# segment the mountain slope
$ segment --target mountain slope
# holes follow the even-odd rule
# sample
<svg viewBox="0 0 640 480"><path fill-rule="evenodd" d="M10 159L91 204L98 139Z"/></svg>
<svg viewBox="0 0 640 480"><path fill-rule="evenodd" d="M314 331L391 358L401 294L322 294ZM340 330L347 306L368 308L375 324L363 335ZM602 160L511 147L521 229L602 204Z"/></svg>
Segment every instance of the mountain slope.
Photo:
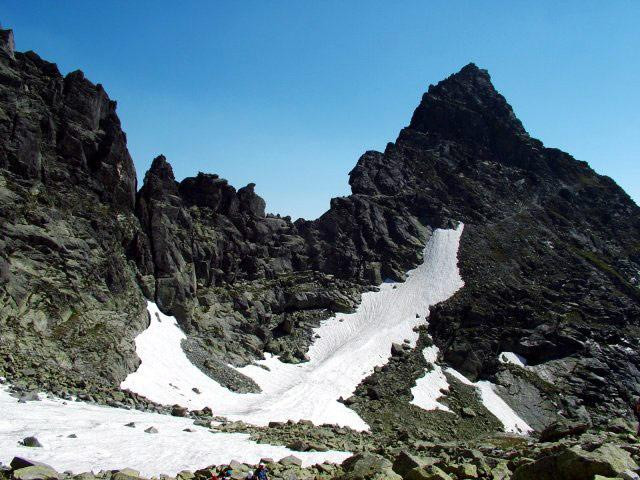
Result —
<svg viewBox="0 0 640 480"><path fill-rule="evenodd" d="M329 211L312 221L269 215L253 184L237 190L216 175L201 173L178 182L163 155L154 160L140 190L113 103L99 85L93 85L78 71L62 77L55 66L32 52L14 52L12 32L2 30L0 56L0 190L3 231L0 261L0 371L16 382L57 391L73 390L114 396L118 385L138 365L133 339L148 325L144 299L154 300L163 312L175 316L188 337L182 344L190 360L223 385L237 392L258 392L259 386L228 365L243 366L270 352L291 363L306 362L313 329L336 312L353 312L362 294L389 278L399 280L422 261L423 248L435 229L465 224L458 257L464 288L447 301L431 308L428 331L422 329L416 350L376 372L357 389L350 405L363 419L388 434L395 421L417 430L435 421L410 404L412 389L427 365L421 351L433 341L441 353L441 360L473 380L488 379L498 385L497 391L528 424L540 429L560 415L598 421L628 411L628 401L640 393L640 375L636 350L640 312L640 210L611 179L598 175L585 164L530 137L504 98L493 88L488 73L472 64L427 90L406 129L382 152L366 151L350 174L351 196L332 199ZM500 352L514 352L528 361L528 368L498 362ZM379 385L373 399L369 386Z"/></svg>
<svg viewBox="0 0 640 480"><path fill-rule="evenodd" d="M550 421L559 409L563 415L625 414L632 397L638 393L638 359L633 343L638 334L639 298L638 278L640 210L610 178L598 175L585 164L556 149L548 149L527 134L503 97L493 89L488 73L471 64L427 91L409 124L383 153L368 152L351 173L351 186L356 195L393 195L405 198L410 191L412 208L435 227L455 219L466 223L460 250L460 267L466 287L448 301L432 309L428 328L445 361L472 379L488 378L504 386L503 395L529 423L539 428ZM533 380L527 371L498 363L499 352L516 352L539 371Z"/></svg>

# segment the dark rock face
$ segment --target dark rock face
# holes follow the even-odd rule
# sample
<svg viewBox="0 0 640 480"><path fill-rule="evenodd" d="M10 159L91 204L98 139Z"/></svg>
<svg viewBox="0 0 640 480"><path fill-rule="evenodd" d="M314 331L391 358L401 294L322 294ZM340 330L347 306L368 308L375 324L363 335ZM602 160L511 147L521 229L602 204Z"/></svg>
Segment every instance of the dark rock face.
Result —
<svg viewBox="0 0 640 480"><path fill-rule="evenodd" d="M0 38L0 221L2 228L0 243L0 357L6 373L34 372L30 381L47 386L74 385L90 382L117 383L137 364L132 337L146 326L144 298L138 287L137 272L125 254L141 229L134 213L136 175L115 110L115 105L100 86L92 84L78 71L62 77L55 64L44 61L33 52L20 53L13 50L13 34L4 30Z"/></svg>
<svg viewBox="0 0 640 480"><path fill-rule="evenodd" d="M11 31L0 32L0 215L3 227L0 252L0 353L5 358L4 372L15 376L30 368L44 373L33 381L47 386L53 376L63 382L90 381L115 384L137 365L132 339L146 325L144 298L154 300L164 312L175 315L188 335L183 348L196 364L230 388L250 392L255 386L226 365L242 365L268 351L292 362L304 361L313 326L334 312L354 309L362 292L387 278L400 279L421 261L422 247L435 228L449 228L461 221L465 223L458 259L465 287L448 301L431 309L429 330L445 361L471 378L490 378L524 418L542 429L554 409L582 421L626 412L626 401L640 393L639 359L636 352L640 311L640 210L611 179L596 174L586 164L529 136L503 97L493 88L488 73L472 64L427 90L406 129L382 152L366 151L350 174L351 196L332 199L330 210L313 222L265 214L265 203L250 184L238 190L216 175L201 173L178 182L166 158L157 156L137 193L135 173L114 105L100 85L93 85L78 70L62 78L56 66L29 52L15 52ZM376 373L381 398L405 398L411 383L394 381L391 368ZM508 350L525 357L533 369L517 372L498 363L497 354ZM408 365L420 365L411 352L405 355Z"/></svg>
<svg viewBox="0 0 640 480"><path fill-rule="evenodd" d="M170 164L161 156L155 159L138 194L137 212L146 240L140 244L149 246L150 256L143 247L135 252L140 271L154 283L147 288L163 310L176 316L190 336L184 347L191 360L227 386L246 392L246 383L226 363L243 364L266 350L280 354L289 361L304 360L312 326L336 311L350 311L357 303L362 287L348 280L336 280L326 273L311 270L307 243L290 219L264 214L265 202L255 193L253 184L237 190L216 175L201 174L176 182Z"/></svg>
<svg viewBox="0 0 640 480"><path fill-rule="evenodd" d="M429 327L447 362L473 378L491 376L496 369L496 351L515 351L537 366L551 362L547 371L566 394L563 407L567 415L577 412L581 404L592 410L625 409L625 405L640 387L637 355L626 342L637 337L640 301L637 283L640 210L611 179L597 175L587 165L528 136L507 103L491 86L488 74L472 65L429 90L407 129L403 130L396 144L407 160L417 154L422 167L436 161L438 173L427 185L433 201L444 197L453 217L467 223L459 254L461 271L466 286L453 298L433 310ZM443 117L455 119L449 126ZM445 184L445 190L433 186Z"/></svg>
<svg viewBox="0 0 640 480"><path fill-rule="evenodd" d="M638 239L640 235L640 210L611 179L596 174L585 164L528 136L502 96L492 86L487 72L470 65L430 89L395 144L389 144L384 154L365 153L350 176L355 195L390 192L395 184L402 195L414 194L411 202L402 202L419 218L435 228L445 226L454 219L466 223L459 254L461 272L466 286L451 299L432 309L429 329L447 362L471 378L484 377L499 382L497 353L511 350L525 357L531 365L543 370L546 378L566 393L561 408L566 415L577 415L585 405L590 412L616 410L625 411L631 396L639 393L638 358L631 339L637 338L640 300L638 285ZM523 396L518 402L532 401Z"/></svg>

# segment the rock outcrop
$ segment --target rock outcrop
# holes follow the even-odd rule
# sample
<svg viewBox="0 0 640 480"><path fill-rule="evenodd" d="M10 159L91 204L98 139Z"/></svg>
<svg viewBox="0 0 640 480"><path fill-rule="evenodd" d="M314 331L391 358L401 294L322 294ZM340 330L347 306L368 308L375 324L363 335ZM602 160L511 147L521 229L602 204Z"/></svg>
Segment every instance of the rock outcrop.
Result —
<svg viewBox="0 0 640 480"><path fill-rule="evenodd" d="M14 52L12 31L2 31L0 53L0 223L2 227L0 251L0 365L7 374L23 376L37 386L73 387L91 382L111 384L122 380L138 363L131 338L146 326L145 302L137 281L137 270L126 254L142 230L135 213L136 174L115 109L116 105L99 85L91 84L79 70L62 77L56 65L43 60L33 52Z"/></svg>

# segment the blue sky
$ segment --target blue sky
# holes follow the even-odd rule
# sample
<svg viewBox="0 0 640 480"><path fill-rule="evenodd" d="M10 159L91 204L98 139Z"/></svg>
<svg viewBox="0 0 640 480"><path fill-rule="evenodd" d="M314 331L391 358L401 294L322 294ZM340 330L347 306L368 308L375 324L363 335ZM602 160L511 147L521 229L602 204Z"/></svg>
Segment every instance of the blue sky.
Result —
<svg viewBox="0 0 640 480"><path fill-rule="evenodd" d="M62 1L0 0L0 22L14 31L18 50L35 50L44 58L57 63L63 73L80 68L93 82L100 82L115 101L141 181L154 155L165 153L179 179L202 171L220 174L238 188L252 181L267 203L267 212L314 219L328 208L330 197L348 194L348 173L364 150L381 150L407 124L425 89L472 61L489 71L497 88L504 94L529 132L549 146L558 147L591 164L596 171L613 177L637 202L640 198L640 1L633 1L314 1Z"/></svg>

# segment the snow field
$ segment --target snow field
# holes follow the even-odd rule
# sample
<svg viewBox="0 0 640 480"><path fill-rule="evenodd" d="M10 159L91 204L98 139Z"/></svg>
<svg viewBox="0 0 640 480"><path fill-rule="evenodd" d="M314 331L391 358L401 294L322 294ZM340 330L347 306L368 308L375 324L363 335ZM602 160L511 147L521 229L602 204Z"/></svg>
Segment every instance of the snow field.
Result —
<svg viewBox="0 0 640 480"><path fill-rule="evenodd" d="M129 467L140 471L143 476L150 477L163 473L173 476L181 470L193 470L213 464L223 464L234 460L255 465L263 457L279 459L292 454L300 458L305 466L327 461L340 463L350 456L350 452L295 452L284 447L257 443L249 440L249 434L211 433L207 428L194 426L192 420L165 415L93 405L81 402L67 402L57 399L45 398L40 401L21 403L9 394L7 387L0 387L0 462L8 464L15 455L46 463L59 471L71 470L75 473L101 469L105 470ZM17 442L28 436L36 436L44 448L21 447ZM153 425L160 433L152 434L143 432ZM125 427L128 422L135 422L135 428ZM182 431L186 428L193 429L192 433ZM78 438L68 438L73 433Z"/></svg>
<svg viewBox="0 0 640 480"><path fill-rule="evenodd" d="M457 265L457 253L463 225L454 230L436 230L425 247L423 264L409 272L404 283L384 283L378 292L365 292L356 313L337 315L323 322L314 332L318 337L308 350L310 361L295 365L283 363L277 357L266 355L264 360L237 370L253 379L263 390L257 394L241 394L229 391L207 376L189 361L182 349L181 342L185 337L174 318L162 314L154 303L148 302L150 326L136 338L136 351L142 362L138 369L120 385L165 405L179 404L194 410L209 406L216 415L264 426L270 421L310 420L316 424L331 423L366 431L368 425L356 414L337 400L349 397L362 380L389 360L391 344L408 339L413 347L419 335L413 329L424 322L429 306L445 300L463 286ZM0 388L0 461L8 463L16 454L48 463L58 470L88 471L94 469L134 468L146 476L165 474L173 475L182 470L231 462L257 463L262 456L278 459L291 454L298 456L305 466L326 461L339 463L350 456L350 452L293 452L285 447L254 443L247 434L213 433L188 419L49 398L20 405L4 386ZM445 372L478 389L486 408L501 421L507 431L525 433L532 430L495 392L489 382L471 382L454 369L443 370L436 362L439 350L433 346L423 349L423 356L434 367L415 383L412 403L424 409L450 410L438 400L449 387ZM29 448L18 445L18 441L33 434L45 448ZM522 360L504 351L501 360L515 363ZM158 429L157 435L143 432L150 425ZM124 427L128 422L135 422L136 428Z"/></svg>
<svg viewBox="0 0 640 480"><path fill-rule="evenodd" d="M445 300L464 285L457 267L457 253L463 225L454 230L436 229L424 249L424 263L408 273L405 283L382 283L379 292L365 292L355 313L337 315L323 322L314 332L319 336L308 350L310 361L295 365L283 363L276 357L267 355L264 360L237 370L253 379L263 391L258 394L240 394L229 391L203 373L187 359L179 343L185 338L174 318L164 315L149 301L150 327L136 338L136 351L141 360L139 369L127 377L121 386L164 404L179 404L195 410L209 405L215 414L257 425L266 425L269 421L310 420L316 424L338 424L360 430L368 430L368 425L354 412L337 400L349 397L361 381L389 360L391 344L408 339L414 346L418 335L413 329L424 322L430 306ZM196 394L192 388L196 388L202 393Z"/></svg>

